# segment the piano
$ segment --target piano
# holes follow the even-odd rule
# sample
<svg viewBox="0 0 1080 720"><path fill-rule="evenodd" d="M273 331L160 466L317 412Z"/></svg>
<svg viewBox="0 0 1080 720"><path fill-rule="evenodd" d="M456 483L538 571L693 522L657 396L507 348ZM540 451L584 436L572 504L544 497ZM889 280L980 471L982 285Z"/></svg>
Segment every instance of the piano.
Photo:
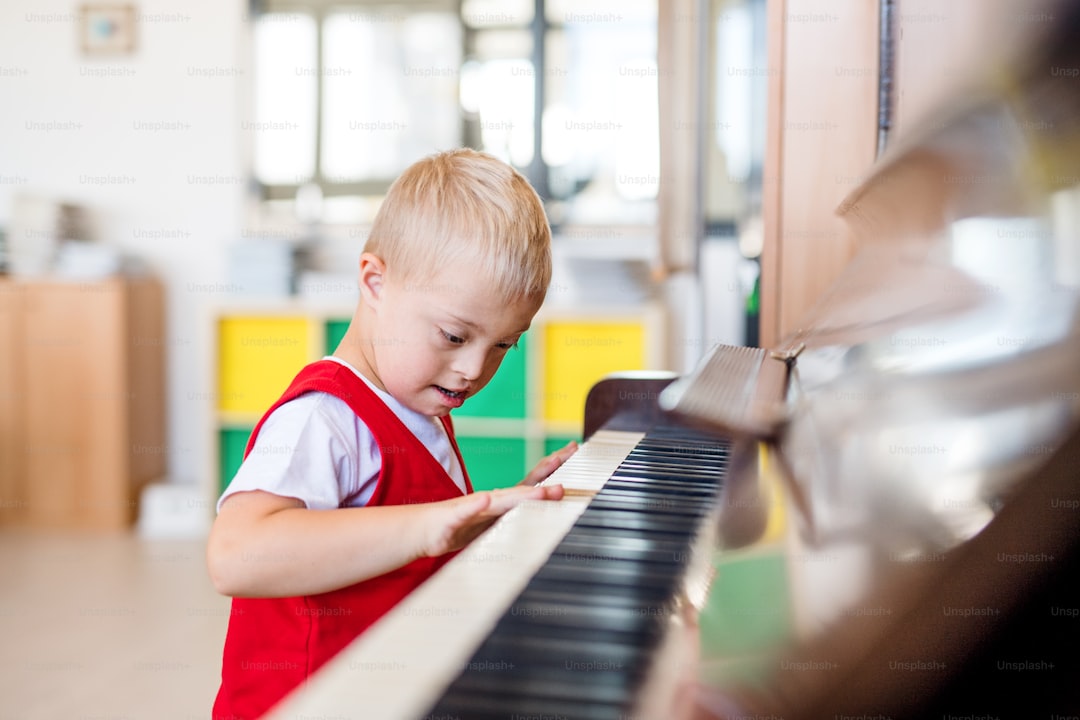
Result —
<svg viewBox="0 0 1080 720"><path fill-rule="evenodd" d="M686 626L707 591L716 524L712 521L729 463L731 444L724 438L664 420L655 398L675 377L664 372L606 379L590 391L587 441L546 483L561 483L568 493L560 503L532 502L515 508L388 614L273 713L272 717L457 718L607 718L654 717L673 701L673 679L654 673L658 657L675 658L672 669L684 666L678 628ZM646 695L653 706L640 705Z"/></svg>
<svg viewBox="0 0 1080 720"><path fill-rule="evenodd" d="M630 374L603 380L589 393L583 447L551 479L569 490L560 503L526 503L505 516L271 713L271 718L506 719L701 720L723 718L1077 717L1080 707L1080 364L1080 84L1062 68L1080 68L1075 11L1061 34L1036 49L1006 82L963 97L887 151L837 211L854 231L859 249L847 270L799 329L773 349L716 347L687 376Z"/></svg>

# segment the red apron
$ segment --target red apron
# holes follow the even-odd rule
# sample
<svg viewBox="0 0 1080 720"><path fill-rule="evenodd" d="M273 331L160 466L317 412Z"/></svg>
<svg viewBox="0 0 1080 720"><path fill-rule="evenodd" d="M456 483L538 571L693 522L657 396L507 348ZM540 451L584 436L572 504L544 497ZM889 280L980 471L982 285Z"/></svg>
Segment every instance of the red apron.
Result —
<svg viewBox="0 0 1080 720"><path fill-rule="evenodd" d="M222 683L213 708L214 719L258 718L422 583L455 554L450 553L437 558L423 558L378 577L323 594L284 598L234 598L223 655ZM397 505L434 502L460 497L462 493L443 468L383 401L351 370L334 361L323 360L304 367L285 392L255 426L244 454L250 453L263 423L274 409L306 392L323 391L344 400L371 431L380 449L382 465L374 493L366 506ZM448 415L442 418L459 462L464 469ZM466 474L465 482L469 492L473 490Z"/></svg>

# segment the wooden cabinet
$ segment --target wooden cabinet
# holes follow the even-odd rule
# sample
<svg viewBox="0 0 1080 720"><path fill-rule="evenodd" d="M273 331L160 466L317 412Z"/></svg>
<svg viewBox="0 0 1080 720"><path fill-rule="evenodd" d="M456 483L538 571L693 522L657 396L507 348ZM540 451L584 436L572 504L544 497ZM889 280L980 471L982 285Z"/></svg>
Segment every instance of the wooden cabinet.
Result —
<svg viewBox="0 0 1080 720"><path fill-rule="evenodd" d="M769 0L767 26L769 54L767 88L768 121L763 182L764 248L762 254L761 305L761 344L768 348L792 334L843 271L857 250L854 232L837 210L842 201L864 181L877 159L880 93L878 84L882 3L863 0ZM1001 61L1038 36L1039 25L1055 18L1053 3L1031 0L896 0L892 5L893 40L892 117L888 146L896 144L955 98L962 102L971 89L1001 88L1008 66Z"/></svg>
<svg viewBox="0 0 1080 720"><path fill-rule="evenodd" d="M143 485L165 474L167 455L164 430L164 348L163 296L160 284L149 278L118 278L95 282L0 279L0 523L56 528L119 529L128 527L136 519L138 495Z"/></svg>
<svg viewBox="0 0 1080 720"><path fill-rule="evenodd" d="M770 348L799 328L799 323L837 278L854 254L854 241L847 226L834 211L872 165L876 157L878 108L879 3L860 0L770 0L768 6L769 70L767 81L767 121L763 194L764 245L762 253L760 343Z"/></svg>

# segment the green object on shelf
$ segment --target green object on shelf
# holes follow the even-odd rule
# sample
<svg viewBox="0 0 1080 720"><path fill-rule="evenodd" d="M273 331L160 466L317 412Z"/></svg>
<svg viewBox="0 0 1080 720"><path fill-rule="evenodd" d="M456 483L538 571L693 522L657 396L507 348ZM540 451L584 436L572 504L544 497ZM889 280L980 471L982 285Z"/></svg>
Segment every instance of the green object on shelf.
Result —
<svg viewBox="0 0 1080 720"><path fill-rule="evenodd" d="M220 450L219 455L219 494L225 490L242 463L247 442L253 428L240 429L234 428L226 428L219 431Z"/></svg>
<svg viewBox="0 0 1080 720"><path fill-rule="evenodd" d="M336 319L326 321L325 328L325 355L329 355L333 354L348 328L350 323L350 319Z"/></svg>
<svg viewBox="0 0 1080 720"><path fill-rule="evenodd" d="M516 485L523 479L526 471L526 443L523 438L499 437L458 436L457 441L473 486L476 491L489 490Z"/></svg>
<svg viewBox="0 0 1080 720"><path fill-rule="evenodd" d="M751 293L747 296L746 305L746 312L749 314L758 314L760 311L760 275L755 281Z"/></svg>
<svg viewBox="0 0 1080 720"><path fill-rule="evenodd" d="M526 336L522 335L518 343L518 347L508 350L500 368L486 387L473 397L468 398L464 404L454 412L454 417L526 418Z"/></svg>

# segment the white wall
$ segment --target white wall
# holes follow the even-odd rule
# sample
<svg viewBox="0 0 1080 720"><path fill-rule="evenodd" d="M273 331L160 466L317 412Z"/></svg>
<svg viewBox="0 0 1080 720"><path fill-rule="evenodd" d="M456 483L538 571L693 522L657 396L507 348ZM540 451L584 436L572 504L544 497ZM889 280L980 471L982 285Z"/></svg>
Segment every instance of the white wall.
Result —
<svg viewBox="0 0 1080 720"><path fill-rule="evenodd" d="M168 304L168 460L171 479L195 483L208 468L209 436L205 423L208 394L215 390L202 372L208 352L200 316L205 305L226 299L217 289L226 284L226 244L241 233L247 145L241 125L249 75L246 4L243 0L140 0L137 47L133 55L104 59L82 57L78 43L78 3L54 0L5 0L0 7L0 227L10 224L13 197L21 191L84 204L94 212L96 240L116 245L146 261L166 284ZM142 124L166 123L173 129L148 129Z"/></svg>

